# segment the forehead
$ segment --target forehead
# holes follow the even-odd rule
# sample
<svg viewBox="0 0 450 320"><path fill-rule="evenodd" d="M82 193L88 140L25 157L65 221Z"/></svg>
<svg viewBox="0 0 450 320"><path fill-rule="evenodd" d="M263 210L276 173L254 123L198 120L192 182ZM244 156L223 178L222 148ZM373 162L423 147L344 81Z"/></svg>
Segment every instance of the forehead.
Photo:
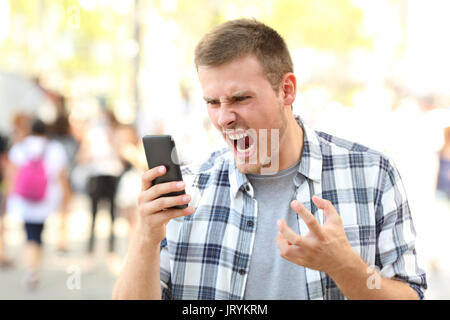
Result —
<svg viewBox="0 0 450 320"><path fill-rule="evenodd" d="M253 55L246 55L246 56L238 58L218 66L198 66L198 74L200 82L204 95L210 97L216 97L232 95L239 91L243 91L248 90L257 92L271 87L269 82L258 59Z"/></svg>

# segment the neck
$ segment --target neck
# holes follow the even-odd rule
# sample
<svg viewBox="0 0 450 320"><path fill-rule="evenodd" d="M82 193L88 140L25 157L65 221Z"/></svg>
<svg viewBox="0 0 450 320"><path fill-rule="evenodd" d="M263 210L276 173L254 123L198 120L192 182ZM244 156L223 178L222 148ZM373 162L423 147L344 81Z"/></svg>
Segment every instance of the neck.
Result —
<svg viewBox="0 0 450 320"><path fill-rule="evenodd" d="M279 156L279 167L277 171L281 171L286 169L290 167L300 160L302 152L303 146L303 130L296 121L292 113L288 118L286 130L282 137L280 137Z"/></svg>

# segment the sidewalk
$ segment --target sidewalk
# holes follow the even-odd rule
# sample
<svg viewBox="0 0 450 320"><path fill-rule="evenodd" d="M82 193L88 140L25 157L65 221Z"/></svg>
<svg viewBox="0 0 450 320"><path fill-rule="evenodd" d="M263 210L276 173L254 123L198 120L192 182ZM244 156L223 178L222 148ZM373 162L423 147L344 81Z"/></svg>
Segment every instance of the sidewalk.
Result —
<svg viewBox="0 0 450 320"><path fill-rule="evenodd" d="M110 219L107 207L101 208L98 214L96 224L96 231L95 256L89 259L86 253L87 242L89 237L90 219L88 198L79 194L73 201L68 221L69 236L68 240L68 252L63 255L59 254L56 249L56 241L58 222L58 216L50 216L47 222L43 233L44 251L40 286L34 291L28 291L23 284L23 279L25 272L23 260L23 255L25 236L21 221L16 217L8 216L6 220L6 229L5 239L7 256L13 260L14 266L6 269L0 269L0 299L77 299L85 299L89 300L96 299L111 299L112 291L116 277L112 269L108 267L107 241ZM123 257L126 252L127 241L126 237L128 224L124 218L118 217L115 222L116 244L116 252ZM114 271L117 273L117 262Z"/></svg>

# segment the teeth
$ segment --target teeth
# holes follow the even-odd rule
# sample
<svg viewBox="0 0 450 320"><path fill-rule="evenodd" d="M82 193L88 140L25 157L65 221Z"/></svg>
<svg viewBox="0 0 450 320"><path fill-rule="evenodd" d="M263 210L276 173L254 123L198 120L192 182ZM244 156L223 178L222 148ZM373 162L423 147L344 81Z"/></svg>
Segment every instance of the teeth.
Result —
<svg viewBox="0 0 450 320"><path fill-rule="evenodd" d="M245 144L243 143L236 143L235 141L239 140L246 137L250 136L249 134L241 129L235 129L233 130L224 130L224 134L226 135L229 140L233 141L234 144L238 153L242 155L245 153L250 152L255 148L255 143L252 143L246 150L245 148ZM244 149L241 148L244 147Z"/></svg>
<svg viewBox="0 0 450 320"><path fill-rule="evenodd" d="M243 138L249 135L246 134L244 133L242 134L232 134L228 135L229 138L233 140L238 140Z"/></svg>
<svg viewBox="0 0 450 320"><path fill-rule="evenodd" d="M227 131L229 132L225 132L225 133L229 139L234 140L238 140L243 138L247 136L248 136L248 134L244 132L239 132Z"/></svg>

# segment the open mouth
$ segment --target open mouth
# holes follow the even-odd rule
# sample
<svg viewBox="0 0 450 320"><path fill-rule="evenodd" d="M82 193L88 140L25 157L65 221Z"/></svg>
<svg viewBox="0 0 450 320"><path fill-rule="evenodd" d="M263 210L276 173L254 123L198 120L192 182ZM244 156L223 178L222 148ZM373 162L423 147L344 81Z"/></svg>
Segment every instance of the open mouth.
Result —
<svg viewBox="0 0 450 320"><path fill-rule="evenodd" d="M242 130L229 130L225 133L227 138L234 147L234 152L240 157L246 158L251 156L255 152L256 148L255 138L247 132Z"/></svg>

